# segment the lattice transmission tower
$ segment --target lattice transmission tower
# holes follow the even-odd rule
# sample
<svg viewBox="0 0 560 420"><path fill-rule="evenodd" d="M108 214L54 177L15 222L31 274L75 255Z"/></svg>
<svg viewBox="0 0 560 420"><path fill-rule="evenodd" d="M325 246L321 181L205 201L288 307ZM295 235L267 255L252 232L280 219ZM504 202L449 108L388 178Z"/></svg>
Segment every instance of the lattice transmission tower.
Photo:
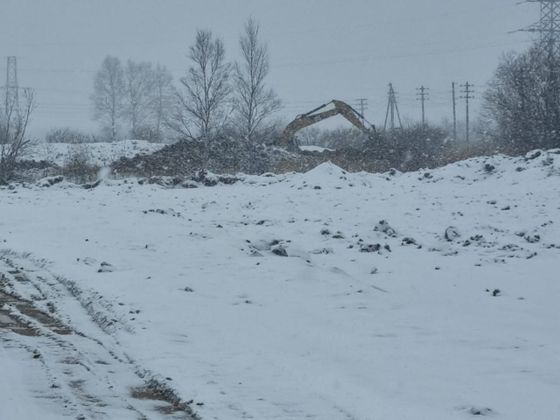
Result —
<svg viewBox="0 0 560 420"><path fill-rule="evenodd" d="M528 3L540 3L540 18L538 22L533 24L526 28L522 29L522 31L530 32L539 34L539 41L544 49L547 51L550 56L560 57L560 0L526 0Z"/></svg>
<svg viewBox="0 0 560 420"><path fill-rule="evenodd" d="M402 124L395 91L391 82L389 85L388 97L388 101L386 115L384 125L384 131L387 131L388 123L389 123L390 132L394 133L397 127L395 117L397 117L398 123L398 128L402 129Z"/></svg>
<svg viewBox="0 0 560 420"><path fill-rule="evenodd" d="M11 109L18 109L19 103L19 88L17 74L17 59L14 55L7 58L6 83L5 88L5 104L6 110Z"/></svg>

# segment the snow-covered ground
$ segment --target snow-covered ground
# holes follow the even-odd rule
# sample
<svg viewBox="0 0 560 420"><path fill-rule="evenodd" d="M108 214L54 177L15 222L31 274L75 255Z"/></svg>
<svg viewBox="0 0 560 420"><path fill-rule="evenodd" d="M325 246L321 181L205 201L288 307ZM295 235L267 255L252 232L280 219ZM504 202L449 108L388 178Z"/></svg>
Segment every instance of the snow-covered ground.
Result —
<svg viewBox="0 0 560 420"><path fill-rule="evenodd" d="M155 185L140 185L134 180L107 181L90 191L63 182L46 189L38 186L0 189L0 267L2 292L32 303L54 319L38 324L14 304L3 304L16 321L0 317L2 417L22 419L51 418L158 418L167 416L152 402L133 397L132 389L151 377L166 385L204 419L450 420L484 416L512 420L560 418L560 281L560 154L551 151L516 159L502 157L471 159L441 169L404 174L350 174L328 163L307 173L247 178L235 185L193 189L168 189ZM16 335L18 324L26 320L37 326L35 336ZM54 318L71 331L57 332Z"/></svg>
<svg viewBox="0 0 560 420"><path fill-rule="evenodd" d="M316 152L333 151L333 149L325 148L320 146L308 145L302 145L304 146L300 146L300 149L304 151Z"/></svg>
<svg viewBox="0 0 560 420"><path fill-rule="evenodd" d="M64 143L47 143L41 142L34 145L25 157L27 159L40 161L44 160L61 166L65 164L70 156L76 153L81 153L86 155L89 159L89 163L102 166L117 160L122 157L130 158L138 154L149 154L161 149L166 144L158 143L153 143L141 140L123 140L118 142L108 143L101 142L97 143L87 143L75 145Z"/></svg>

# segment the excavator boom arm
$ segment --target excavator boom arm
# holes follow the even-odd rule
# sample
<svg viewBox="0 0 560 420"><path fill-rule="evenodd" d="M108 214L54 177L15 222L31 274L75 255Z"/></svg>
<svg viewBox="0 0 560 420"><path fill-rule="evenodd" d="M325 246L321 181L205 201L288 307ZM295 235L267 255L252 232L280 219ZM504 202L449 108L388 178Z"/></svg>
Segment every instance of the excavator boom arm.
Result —
<svg viewBox="0 0 560 420"><path fill-rule="evenodd" d="M357 128L364 132L368 132L370 130L362 123L361 118L363 121L364 117L353 108L349 105L344 102L336 100L332 100L337 110L338 109L340 114L345 118Z"/></svg>
<svg viewBox="0 0 560 420"><path fill-rule="evenodd" d="M332 109L318 114L310 115L307 114L299 116L287 126L282 135L284 146L292 139L297 132L307 127L326 119L339 114L338 109Z"/></svg>
<svg viewBox="0 0 560 420"><path fill-rule="evenodd" d="M334 116L341 115L357 128L368 135L371 139L375 134L375 127L372 125L370 130L362 123L363 116L355 110L349 105L342 101L337 100L333 100L326 104L322 105L307 113L296 117L285 129L282 135L280 145L285 147L292 148L296 147L294 141L294 137L297 132L307 127ZM331 104L335 107L332 109L317 113Z"/></svg>

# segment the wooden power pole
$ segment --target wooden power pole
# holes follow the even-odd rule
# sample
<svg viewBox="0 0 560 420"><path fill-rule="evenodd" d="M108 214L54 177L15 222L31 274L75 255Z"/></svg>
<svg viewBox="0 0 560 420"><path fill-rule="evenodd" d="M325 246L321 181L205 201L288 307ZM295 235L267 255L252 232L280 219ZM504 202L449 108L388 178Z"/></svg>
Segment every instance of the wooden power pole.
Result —
<svg viewBox="0 0 560 420"><path fill-rule="evenodd" d="M417 94L417 101L418 99L421 103L422 121L422 128L424 129L426 128L425 117L425 102L428 98L430 93L426 92L430 89L423 86L419 87L421 88L417 88L418 93Z"/></svg>
<svg viewBox="0 0 560 420"><path fill-rule="evenodd" d="M465 99L466 105L466 141L468 144L470 134L469 119L470 115L469 114L469 101L475 97L471 95L474 93L473 89L473 85L468 82L464 83L466 84L460 86L464 88L463 92L464 96L461 98Z"/></svg>
<svg viewBox="0 0 560 420"><path fill-rule="evenodd" d="M453 137L454 141L457 141L457 126L456 105L456 83L452 81L452 87L453 117Z"/></svg>

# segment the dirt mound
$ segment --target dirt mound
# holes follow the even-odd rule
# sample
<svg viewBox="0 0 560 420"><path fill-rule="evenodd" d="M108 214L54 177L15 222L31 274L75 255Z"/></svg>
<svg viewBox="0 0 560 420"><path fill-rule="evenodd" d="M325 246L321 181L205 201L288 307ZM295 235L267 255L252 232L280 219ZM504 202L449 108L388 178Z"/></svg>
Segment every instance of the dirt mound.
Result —
<svg viewBox="0 0 560 420"><path fill-rule="evenodd" d="M331 162L337 166L351 172L365 171L374 173L377 172L384 172L396 165L390 160L384 157L378 152L366 149L366 150L348 148L330 151L326 150L322 152L310 151L304 151L296 155L292 154L283 156L282 158L275 162L271 171L278 173L289 172L293 171L298 172L307 172L325 162Z"/></svg>
<svg viewBox="0 0 560 420"><path fill-rule="evenodd" d="M353 149L344 149L335 151L290 153L280 149L272 147L242 143L229 139L223 139L207 143L191 141L183 141L167 146L151 155L138 155L132 158L123 158L112 164L112 173L123 176L140 176L144 177L163 176L176 176L189 177L202 170L220 174L233 174L242 172L248 174L262 174L266 172L282 173L289 172L306 172L325 162L331 161L338 166L352 172L360 171L379 172L388 170L391 166L388 160L379 158L379 153L374 151Z"/></svg>
<svg viewBox="0 0 560 420"><path fill-rule="evenodd" d="M274 154L274 150L262 145L256 145L225 138L209 142L183 141L170 145L150 155L138 155L132 158L122 158L112 165L112 172L119 175L152 176L191 176L201 169L215 173L227 173L232 174L240 172L251 174L260 174L270 170Z"/></svg>
<svg viewBox="0 0 560 420"><path fill-rule="evenodd" d="M258 144L251 144L228 138L221 138L210 142L182 141L165 147L149 155L138 155L132 158L122 158L111 166L115 175L148 177L157 176L191 176L201 170L219 174L230 174L241 173L252 174L296 172L306 172L325 162L330 162L350 172L366 171L371 172L384 172L394 168L404 171L415 170L421 167L431 167L438 166L438 162L427 161L425 157L420 160L414 158L417 154L408 150L380 145L366 145L365 149L347 148L337 150L288 152L282 149Z"/></svg>

